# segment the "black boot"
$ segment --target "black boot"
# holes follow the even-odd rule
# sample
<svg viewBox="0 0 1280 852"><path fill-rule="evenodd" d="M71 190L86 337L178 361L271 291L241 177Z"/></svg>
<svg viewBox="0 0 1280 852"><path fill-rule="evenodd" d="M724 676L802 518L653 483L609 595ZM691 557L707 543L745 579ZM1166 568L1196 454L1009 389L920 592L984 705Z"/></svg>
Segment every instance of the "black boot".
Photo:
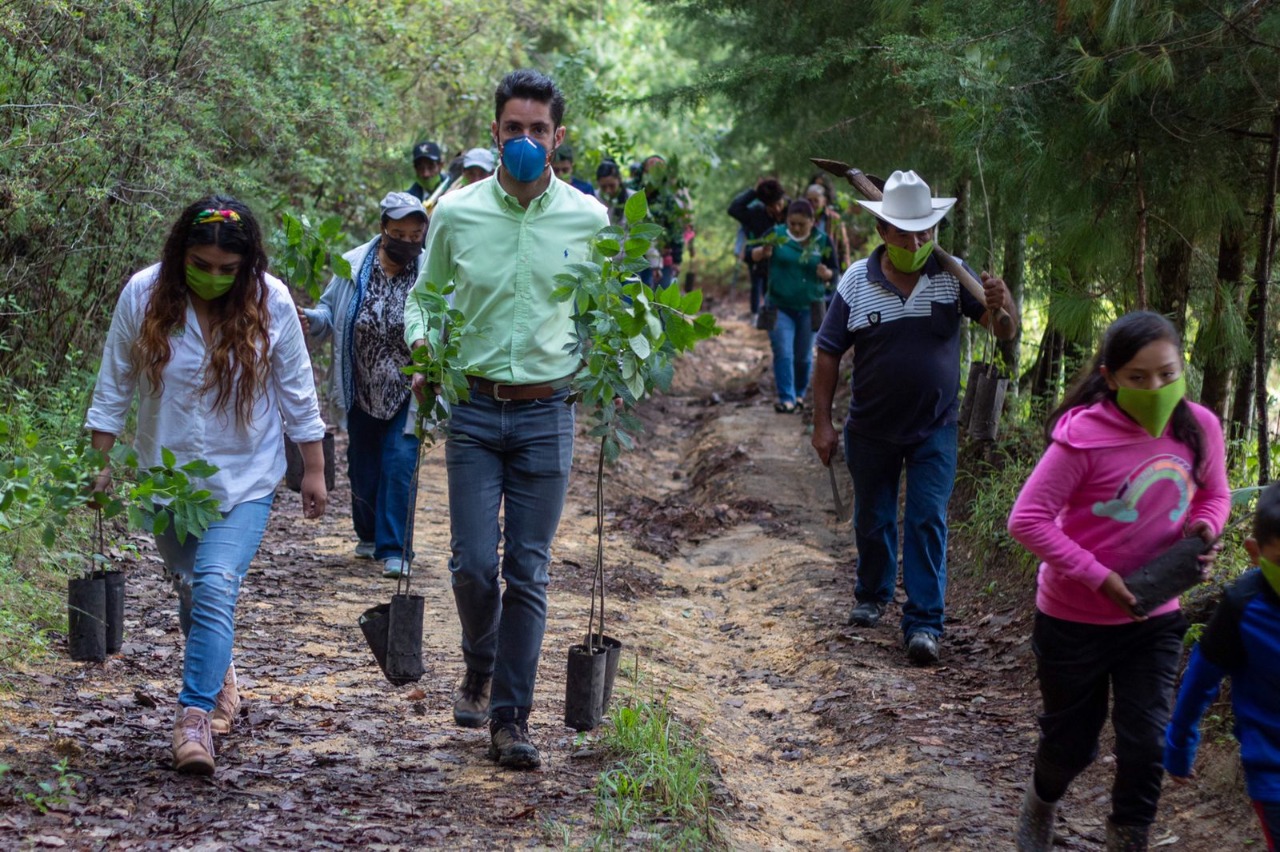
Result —
<svg viewBox="0 0 1280 852"><path fill-rule="evenodd" d="M1053 841L1053 831L1058 803L1043 802L1036 793L1034 781L1028 784L1016 829L1015 839L1017 852L1050 852Z"/></svg>
<svg viewBox="0 0 1280 852"><path fill-rule="evenodd" d="M1149 826L1118 826L1108 818L1106 826L1106 852L1145 852L1148 848L1148 842Z"/></svg>

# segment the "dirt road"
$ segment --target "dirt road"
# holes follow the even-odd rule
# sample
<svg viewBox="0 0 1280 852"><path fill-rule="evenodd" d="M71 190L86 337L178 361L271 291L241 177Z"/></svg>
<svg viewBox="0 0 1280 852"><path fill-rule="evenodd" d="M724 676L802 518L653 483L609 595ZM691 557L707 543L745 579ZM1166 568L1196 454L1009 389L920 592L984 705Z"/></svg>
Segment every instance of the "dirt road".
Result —
<svg viewBox="0 0 1280 852"><path fill-rule="evenodd" d="M682 363L674 392L648 405L642 447L606 474L608 631L627 642L619 693L662 698L699 733L718 769L723 831L732 849L964 850L1010 848L1010 831L1034 746L1035 686L1028 643L1032 580L1003 573L994 588L961 543L954 543L948 631L942 665L921 670L905 663L893 607L879 629L859 630L842 625L853 596L849 527L835 522L825 473L809 450L806 418L774 413L768 395L767 341L739 319L739 302L714 306L728 331ZM181 658L178 619L147 539L134 537L125 648L104 665L38 664L7 673L12 690L0 698L0 762L12 767L0 781L0 848L144 849L555 848L585 843L591 835L594 778L606 765L603 754L561 724L566 648L585 631L590 573L595 561L595 446L580 438L569 500L554 551L550 613L532 727L546 764L533 774L498 771L485 757L486 733L453 727L448 698L460 668L457 623L446 575L448 528L442 450L427 456L417 514L418 590L426 597L425 677L418 685L392 688L381 678L355 625L359 612L391 594L371 563L352 560L348 494L341 484L325 520L303 521L295 496L283 490L239 610L236 657L248 711L236 733L222 740L214 779L181 778L168 768L168 743ZM1227 747L1211 760L1200 787L1167 790L1154 840L1186 850L1236 849L1256 836ZM1099 849L1111 767L1104 760L1078 781L1064 808L1063 849ZM77 794L61 804L39 791L65 757ZM647 838L614 838L618 846L644 848Z"/></svg>

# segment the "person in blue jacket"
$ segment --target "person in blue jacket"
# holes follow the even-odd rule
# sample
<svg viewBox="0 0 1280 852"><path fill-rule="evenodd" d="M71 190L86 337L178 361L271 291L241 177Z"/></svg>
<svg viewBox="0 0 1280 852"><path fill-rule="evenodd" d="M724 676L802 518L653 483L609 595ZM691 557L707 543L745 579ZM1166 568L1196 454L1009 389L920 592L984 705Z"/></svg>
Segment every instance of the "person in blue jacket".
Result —
<svg viewBox="0 0 1280 852"><path fill-rule="evenodd" d="M1252 536L1245 541L1246 551L1257 566L1228 586L1200 640L1191 653L1166 736L1164 759L1165 770L1176 779L1190 778L1200 736L1199 721L1210 704L1217 698L1221 680L1230 675L1235 737L1239 740L1247 791L1262 826L1268 850L1276 850L1280 831L1280 668L1275 664L1280 655L1280 483L1267 487L1259 497Z"/></svg>

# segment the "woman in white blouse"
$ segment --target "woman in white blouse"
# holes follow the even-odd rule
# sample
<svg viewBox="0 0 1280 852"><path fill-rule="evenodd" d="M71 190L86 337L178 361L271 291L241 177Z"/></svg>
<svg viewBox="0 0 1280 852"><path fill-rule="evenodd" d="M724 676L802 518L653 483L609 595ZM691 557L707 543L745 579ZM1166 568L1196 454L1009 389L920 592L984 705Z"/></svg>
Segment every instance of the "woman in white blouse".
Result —
<svg viewBox="0 0 1280 852"><path fill-rule="evenodd" d="M179 620L186 639L183 681L173 739L175 767L180 771L208 775L214 771L213 733L229 733L240 706L231 662L236 601L244 577L261 541L275 489L284 472L283 433L300 445L306 467L301 492L305 517L322 516L326 503L321 443L325 428L320 417L311 366L290 295L282 283L270 275L260 229L250 210L233 198L214 195L185 208L169 232L160 262L135 274L124 287L112 320L87 421L96 448L109 451L123 430L136 394L138 401L135 447L141 467L160 464L162 448L173 452L179 465L201 458L219 469L200 483L218 500L223 517L200 536L178 541L173 524L156 537L156 545L179 593ZM110 472L104 469L95 489L109 488Z"/></svg>

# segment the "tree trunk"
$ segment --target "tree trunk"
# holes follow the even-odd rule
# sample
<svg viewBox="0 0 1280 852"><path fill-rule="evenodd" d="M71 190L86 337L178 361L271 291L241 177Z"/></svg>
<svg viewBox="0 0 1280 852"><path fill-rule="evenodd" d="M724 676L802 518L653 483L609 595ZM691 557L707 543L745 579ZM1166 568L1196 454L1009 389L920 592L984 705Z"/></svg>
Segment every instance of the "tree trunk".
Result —
<svg viewBox="0 0 1280 852"><path fill-rule="evenodd" d="M1186 309L1190 290L1192 246L1175 234L1161 249L1156 262L1156 288L1148 293L1152 310L1164 315L1172 321L1181 335L1185 336L1186 324Z"/></svg>
<svg viewBox="0 0 1280 852"><path fill-rule="evenodd" d="M1268 364L1267 351L1267 305L1270 282L1271 260L1275 228L1275 201L1278 177L1277 168L1280 163L1280 108L1273 112L1271 138L1266 177L1266 187L1262 210L1262 218L1256 272L1252 315L1254 342L1254 372L1255 411L1257 419L1258 485L1269 483L1269 437L1266 377Z"/></svg>
<svg viewBox="0 0 1280 852"><path fill-rule="evenodd" d="M1012 300L1020 316L1022 311L1025 287L1025 234L1020 230L1007 232L1005 244L1003 278L1010 292ZM1019 372L1018 354L1022 333L1020 326L1016 337L1009 341L999 341L997 345L1011 376L1017 376Z"/></svg>
<svg viewBox="0 0 1280 852"><path fill-rule="evenodd" d="M1146 310L1149 304L1146 275L1147 238L1148 230L1148 217L1143 182L1142 156L1140 150L1135 147L1135 156L1137 199L1137 220L1135 274L1137 289L1137 310Z"/></svg>
<svg viewBox="0 0 1280 852"><path fill-rule="evenodd" d="M1244 262L1243 233L1236 227L1228 225L1221 230L1218 260L1217 285L1214 289L1213 305L1205 323L1200 330L1194 351L1203 373L1203 383L1199 401L1223 420L1226 416L1232 375L1229 342L1224 339L1225 331L1222 321L1224 302L1232 294L1239 293L1243 278Z"/></svg>

